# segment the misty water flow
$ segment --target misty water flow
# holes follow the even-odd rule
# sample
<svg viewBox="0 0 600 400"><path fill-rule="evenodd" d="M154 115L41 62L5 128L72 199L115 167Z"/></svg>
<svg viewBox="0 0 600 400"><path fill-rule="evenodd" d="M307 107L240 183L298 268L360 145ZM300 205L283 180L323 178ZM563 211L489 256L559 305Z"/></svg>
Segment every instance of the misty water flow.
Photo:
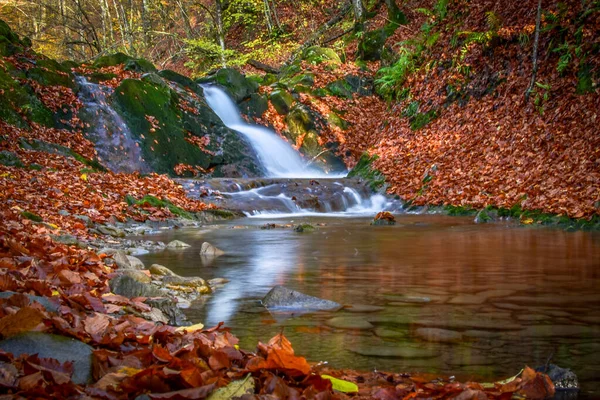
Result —
<svg viewBox="0 0 600 400"><path fill-rule="evenodd" d="M134 138L127 124L110 105L106 98L112 94L113 88L89 82L86 78L79 76L75 79L80 88L78 96L84 105L80 111L82 120L88 124L84 131L87 138L93 142L97 151L99 160L113 172L123 172L130 173L135 172L146 173L150 172L149 166L145 163L139 144Z"/></svg>
<svg viewBox="0 0 600 400"><path fill-rule="evenodd" d="M332 176L313 166L308 166L306 161L302 157L290 144L268 128L259 125L249 124L243 120L235 103L223 89L213 84L202 84L206 102L227 127L240 133L246 138L256 152L258 157L266 171L268 177L283 177L308 178Z"/></svg>

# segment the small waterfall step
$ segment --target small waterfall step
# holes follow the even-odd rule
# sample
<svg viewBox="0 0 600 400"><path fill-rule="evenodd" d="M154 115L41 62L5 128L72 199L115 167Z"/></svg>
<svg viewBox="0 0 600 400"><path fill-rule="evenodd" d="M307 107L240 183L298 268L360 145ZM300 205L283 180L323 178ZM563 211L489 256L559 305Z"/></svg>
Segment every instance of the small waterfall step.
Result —
<svg viewBox="0 0 600 400"><path fill-rule="evenodd" d="M307 163L298 152L285 140L271 130L263 126L248 123L243 120L235 103L223 89L213 84L201 84L207 103L227 127L238 132L245 137L255 151L266 172L267 177L314 178L321 178L330 176L344 177L348 171L338 171L330 175Z"/></svg>
<svg viewBox="0 0 600 400"><path fill-rule="evenodd" d="M190 198L198 199L215 205L221 208L240 211L249 216L259 217L263 216L270 217L286 214L326 214L334 216L355 215L369 215L382 211L400 211L402 206L402 202L380 194L373 194L369 187L359 178L332 178L320 179L278 178L235 179L225 178L214 178L210 179L182 179L178 180Z"/></svg>

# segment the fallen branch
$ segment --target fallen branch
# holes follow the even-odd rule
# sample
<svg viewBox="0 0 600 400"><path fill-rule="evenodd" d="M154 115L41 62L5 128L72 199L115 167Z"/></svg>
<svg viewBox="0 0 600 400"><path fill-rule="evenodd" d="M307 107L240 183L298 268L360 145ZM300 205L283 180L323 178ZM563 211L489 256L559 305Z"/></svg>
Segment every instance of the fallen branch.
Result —
<svg viewBox="0 0 600 400"><path fill-rule="evenodd" d="M538 66L538 53L539 39L541 19L542 1L538 0L535 33L533 49L533 54L532 58L533 66L532 77L529 85L525 93L525 102L528 102L530 96L532 91L535 84L536 77Z"/></svg>
<svg viewBox="0 0 600 400"><path fill-rule="evenodd" d="M247 62L247 64L257 69L264 71L268 73L278 74L280 70L276 68L258 61L253 59L252 59Z"/></svg>

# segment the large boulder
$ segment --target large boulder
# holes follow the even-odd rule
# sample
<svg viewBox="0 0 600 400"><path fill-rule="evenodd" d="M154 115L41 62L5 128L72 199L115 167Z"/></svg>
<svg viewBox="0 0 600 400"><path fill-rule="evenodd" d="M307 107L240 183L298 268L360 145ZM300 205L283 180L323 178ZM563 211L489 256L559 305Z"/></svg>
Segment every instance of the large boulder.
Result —
<svg viewBox="0 0 600 400"><path fill-rule="evenodd" d="M109 280L109 285L111 289L111 292L128 298L143 297L163 297L165 293L155 286L149 283L141 282L134 277L125 274L121 274Z"/></svg>
<svg viewBox="0 0 600 400"><path fill-rule="evenodd" d="M77 384L85 384L90 382L92 378L92 347L80 341L62 336L51 334L36 332L28 332L0 341L0 349L17 357L24 354L31 355L37 354L41 358L46 358L55 359L61 363L69 362L73 362L73 370L72 381Z"/></svg>
<svg viewBox="0 0 600 400"><path fill-rule="evenodd" d="M332 311L339 310L343 306L333 301L322 299L289 289L283 286L276 286L269 291L269 293L262 299L262 303L267 309L275 311L302 311L306 312L313 311Z"/></svg>
<svg viewBox="0 0 600 400"><path fill-rule="evenodd" d="M222 68L211 78L218 84L226 88L229 93L236 103L238 103L247 98L258 90L258 83L246 78L246 77L236 70L231 68Z"/></svg>

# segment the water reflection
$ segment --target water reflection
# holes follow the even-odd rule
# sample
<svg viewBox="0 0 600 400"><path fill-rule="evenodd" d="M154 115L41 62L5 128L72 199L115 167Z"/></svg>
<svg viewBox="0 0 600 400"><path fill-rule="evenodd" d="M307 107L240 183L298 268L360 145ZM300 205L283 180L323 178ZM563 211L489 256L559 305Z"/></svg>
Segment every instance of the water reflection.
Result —
<svg viewBox="0 0 600 400"><path fill-rule="evenodd" d="M295 347L311 361L327 360L334 367L428 372L455 375L461 379L493 379L514 374L525 364L540 366L553 352L555 363L575 370L587 391L600 391L600 312L600 234L584 232L569 233L556 230L519 227L507 224L475 225L468 219L433 216L406 216L398 217L398 225L391 227L371 227L366 219L343 219L309 218L302 221L328 223L313 232L300 234L288 229L261 230L257 227L267 222L285 223L291 221L237 220L236 225L247 225L244 230L224 226L202 232L180 231L166 233L156 239L165 240L177 238L191 244L191 248L177 252L168 251L143 257L146 263L158 262L183 275L199 275L206 279L225 277L232 281L216 291L205 306L190 310L190 316L211 325L224 320L240 338L242 347L253 349L258 340L266 341L283 327ZM381 306L381 311L323 313L280 319L257 307L257 301L278 283L309 294L343 303ZM196 253L203 241L209 241L227 252L210 266L202 266ZM347 323L355 323L369 329L342 329L331 322L334 317L343 317Z"/></svg>

